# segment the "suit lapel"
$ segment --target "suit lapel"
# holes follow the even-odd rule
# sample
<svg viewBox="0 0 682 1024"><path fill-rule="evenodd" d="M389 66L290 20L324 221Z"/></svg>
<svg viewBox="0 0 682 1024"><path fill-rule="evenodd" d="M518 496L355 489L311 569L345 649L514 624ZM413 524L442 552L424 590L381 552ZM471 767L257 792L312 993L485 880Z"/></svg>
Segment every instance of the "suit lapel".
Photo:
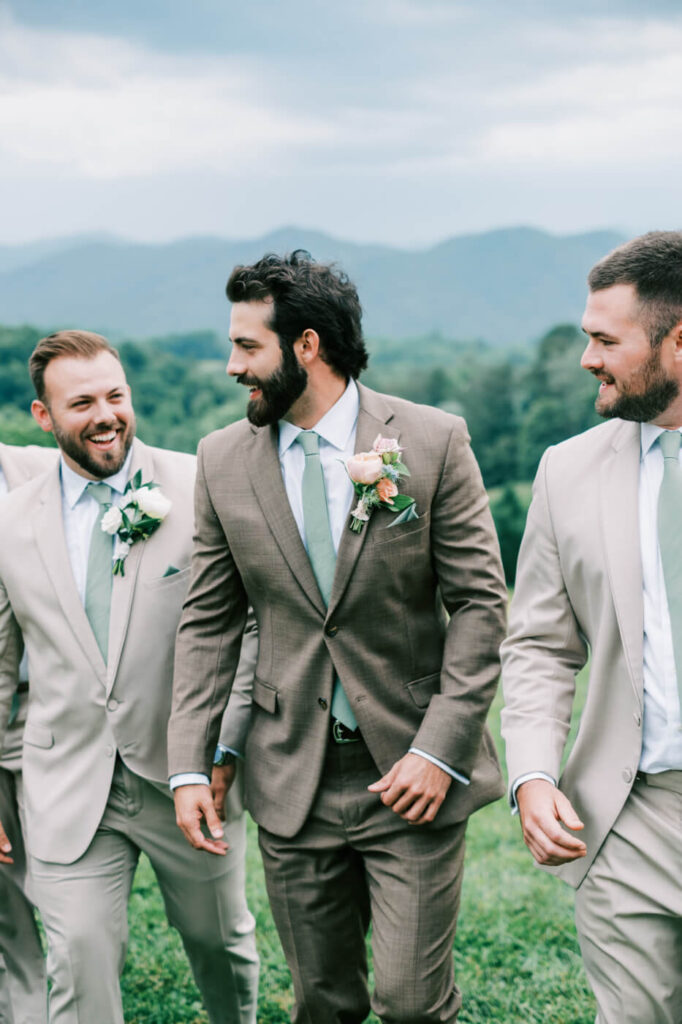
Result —
<svg viewBox="0 0 682 1024"><path fill-rule="evenodd" d="M382 396L358 384L360 403L355 445L356 453L370 450L377 436L394 415L391 408ZM344 527L338 551L333 586L328 610L330 614L341 599L377 514L376 510L359 534L351 530L347 522ZM388 432L391 437L398 439L401 432L393 425ZM354 505L356 500L354 496L351 509Z"/></svg>
<svg viewBox="0 0 682 1024"><path fill-rule="evenodd" d="M614 439L610 458L599 477L600 487L601 518L610 584L623 645L626 655L632 684L641 705L643 688L643 586L640 550L639 513L640 429L637 423L624 423Z"/></svg>
<svg viewBox="0 0 682 1024"><path fill-rule="evenodd" d="M106 667L77 590L66 545L63 521L59 463L49 474L41 493L34 517L36 544L55 592L61 605L65 620L70 626L100 681L105 684Z"/></svg>
<svg viewBox="0 0 682 1024"><path fill-rule="evenodd" d="M257 428L254 432L251 442L251 450L246 463L253 488L264 518L282 554L299 584L315 607L324 617L326 609L289 503L284 484L279 459L276 428Z"/></svg>
<svg viewBox="0 0 682 1024"><path fill-rule="evenodd" d="M113 580L111 600L108 649L107 684L108 692L113 687L124 644L129 623L133 597L138 571L144 552L146 541L139 541L133 544L125 561L125 576L116 575ZM154 467L150 450L137 439L133 443L133 452L130 466L129 479L133 477L138 470L142 470L142 483L149 483L153 478Z"/></svg>

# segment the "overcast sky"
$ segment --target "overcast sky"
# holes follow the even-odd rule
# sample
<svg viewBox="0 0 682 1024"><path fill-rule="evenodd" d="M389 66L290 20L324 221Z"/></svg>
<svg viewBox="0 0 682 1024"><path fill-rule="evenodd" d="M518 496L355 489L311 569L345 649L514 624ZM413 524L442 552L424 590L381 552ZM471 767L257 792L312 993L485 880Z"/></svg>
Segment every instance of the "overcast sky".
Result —
<svg viewBox="0 0 682 1024"><path fill-rule="evenodd" d="M649 228L682 228L682 11L679 0L572 0L571 4L532 0L286 0L119 0L100 9L95 0L0 0L0 244L99 230L149 242L196 235L250 238L285 225L317 228L347 239L418 247L457 234L522 223L564 233L604 227L635 233Z"/></svg>

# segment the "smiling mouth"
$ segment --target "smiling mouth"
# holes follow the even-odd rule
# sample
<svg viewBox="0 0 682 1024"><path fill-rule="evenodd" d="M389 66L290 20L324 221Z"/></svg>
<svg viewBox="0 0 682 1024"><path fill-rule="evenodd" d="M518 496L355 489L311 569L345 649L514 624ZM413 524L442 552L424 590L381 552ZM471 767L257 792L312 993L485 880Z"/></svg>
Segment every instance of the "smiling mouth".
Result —
<svg viewBox="0 0 682 1024"><path fill-rule="evenodd" d="M85 439L98 450L109 450L115 443L118 438L119 431L115 430L111 430L93 434Z"/></svg>
<svg viewBox="0 0 682 1024"><path fill-rule="evenodd" d="M249 401L263 397L262 396L262 389L258 387L249 386Z"/></svg>

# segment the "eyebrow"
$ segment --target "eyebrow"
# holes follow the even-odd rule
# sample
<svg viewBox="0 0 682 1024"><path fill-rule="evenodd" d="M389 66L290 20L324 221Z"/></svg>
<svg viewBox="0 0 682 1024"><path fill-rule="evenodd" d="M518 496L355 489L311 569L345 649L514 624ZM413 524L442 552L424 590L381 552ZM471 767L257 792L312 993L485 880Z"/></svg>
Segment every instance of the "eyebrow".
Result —
<svg viewBox="0 0 682 1024"><path fill-rule="evenodd" d="M236 337L238 338L230 339L232 344L242 344L246 343L251 344L261 344L257 339L249 337Z"/></svg>
<svg viewBox="0 0 682 1024"><path fill-rule="evenodd" d="M67 400L69 404L85 400L92 400L94 396L87 393L82 393L71 397ZM118 392L122 392L124 389L124 385L119 385L112 388L106 393L108 397Z"/></svg>
<svg viewBox="0 0 682 1024"><path fill-rule="evenodd" d="M617 341L618 339L614 336L602 331L589 331L581 326L581 331L589 337L598 339L602 339L612 341Z"/></svg>

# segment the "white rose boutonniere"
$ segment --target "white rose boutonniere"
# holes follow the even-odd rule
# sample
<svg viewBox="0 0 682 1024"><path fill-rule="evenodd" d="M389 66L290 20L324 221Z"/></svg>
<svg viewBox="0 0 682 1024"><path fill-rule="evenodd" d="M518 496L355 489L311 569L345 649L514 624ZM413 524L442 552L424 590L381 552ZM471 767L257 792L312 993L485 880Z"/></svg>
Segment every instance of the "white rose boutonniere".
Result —
<svg viewBox="0 0 682 1024"><path fill-rule="evenodd" d="M101 521L101 530L115 537L112 571L114 575L125 575L124 563L132 545L138 541L145 540L155 532L169 513L172 503L161 491L158 485L153 482L142 484L140 469L128 483L124 491L124 499L120 507L112 505L105 511Z"/></svg>

